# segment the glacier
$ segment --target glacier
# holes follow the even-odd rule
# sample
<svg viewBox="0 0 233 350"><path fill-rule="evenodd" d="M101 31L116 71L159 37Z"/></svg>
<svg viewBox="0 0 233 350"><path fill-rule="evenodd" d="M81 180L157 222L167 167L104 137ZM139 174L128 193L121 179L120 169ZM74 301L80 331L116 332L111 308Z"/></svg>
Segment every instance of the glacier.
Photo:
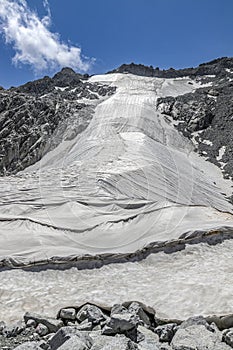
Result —
<svg viewBox="0 0 233 350"><path fill-rule="evenodd" d="M71 140L64 141L35 164L16 174L0 178L1 207L0 214L0 276L2 283L0 289L2 305L0 318L6 315L11 319L20 315L28 308L46 312L58 306L58 301L64 298L68 304L89 300L107 303L118 302L123 299L139 299L152 306L164 317L185 317L198 313L225 313L229 311L230 284L232 265L230 261L231 253L233 225L232 206L226 197L232 193L231 183L223 178L221 170L194 152L194 145L174 128L173 124L155 107L158 97L175 96L191 93L204 85L188 77L171 79L142 77L129 74L114 73L90 77L89 81L116 87L116 93L98 104L88 128ZM217 290L215 297L212 290ZM216 272L219 276L216 282ZM5 300L7 294L10 300Z"/></svg>

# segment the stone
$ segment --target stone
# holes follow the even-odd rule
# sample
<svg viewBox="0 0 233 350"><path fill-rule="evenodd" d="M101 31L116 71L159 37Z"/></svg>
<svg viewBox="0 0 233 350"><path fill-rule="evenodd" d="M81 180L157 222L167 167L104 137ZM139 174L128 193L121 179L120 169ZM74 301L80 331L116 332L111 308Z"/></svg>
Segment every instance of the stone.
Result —
<svg viewBox="0 0 233 350"><path fill-rule="evenodd" d="M89 333L89 335L92 339L93 340L93 344L91 348L91 350L103 350L101 349L115 338L112 336L102 335L101 333L93 331L94 332Z"/></svg>
<svg viewBox="0 0 233 350"><path fill-rule="evenodd" d="M106 343L102 349L103 350L137 350L138 348L137 344L134 343L123 335L118 335L114 337L110 337L112 338L107 344Z"/></svg>
<svg viewBox="0 0 233 350"><path fill-rule="evenodd" d="M114 304L111 309L111 316L115 314L127 313L128 312L127 307L126 309L123 305L119 304Z"/></svg>
<svg viewBox="0 0 233 350"><path fill-rule="evenodd" d="M221 332L212 332L207 329L204 325L192 325L184 328L179 328L173 338L171 344L173 350L226 350L230 350L230 347L221 341Z"/></svg>
<svg viewBox="0 0 233 350"><path fill-rule="evenodd" d="M81 322L87 319L89 321L87 322L91 322L94 324L99 324L100 322L105 320L105 317L103 313L97 306L89 304L86 304L80 309L76 316L78 321Z"/></svg>
<svg viewBox="0 0 233 350"><path fill-rule="evenodd" d="M103 330L103 334L112 334L123 333L137 327L139 323L139 317L129 313L123 313L121 314L113 314L106 324L106 325Z"/></svg>
<svg viewBox="0 0 233 350"><path fill-rule="evenodd" d="M76 326L77 330L82 331L91 331L93 329L93 325L92 322L88 322L87 320L84 321L80 324Z"/></svg>
<svg viewBox="0 0 233 350"><path fill-rule="evenodd" d="M233 315L226 315L228 316L221 317L221 328L224 329L228 329L233 327Z"/></svg>
<svg viewBox="0 0 233 350"><path fill-rule="evenodd" d="M36 332L41 336L44 336L48 334L49 332L49 331L48 327L43 324L39 323L36 328Z"/></svg>
<svg viewBox="0 0 233 350"><path fill-rule="evenodd" d="M26 323L26 327L31 327L36 328L37 324L37 322L35 320L31 319L29 319Z"/></svg>
<svg viewBox="0 0 233 350"><path fill-rule="evenodd" d="M222 341L225 342L225 343L233 348L233 328L232 328L225 330L222 335Z"/></svg>
<svg viewBox="0 0 233 350"><path fill-rule="evenodd" d="M166 342L170 343L174 335L176 330L177 330L177 324L173 323L170 323L168 324L156 327L154 331L157 335L158 334L160 342Z"/></svg>
<svg viewBox="0 0 233 350"><path fill-rule="evenodd" d="M93 342L91 338L86 332L82 332L77 329L77 325L72 327L63 327L59 329L55 335L51 338L49 342L51 349L52 350L60 349L61 345L69 340L70 338L75 337L79 339L83 344L89 348L91 347Z"/></svg>
<svg viewBox="0 0 233 350"><path fill-rule="evenodd" d="M140 305L136 302L132 302L129 306L128 308L128 312L134 314L138 316L139 318L145 325L150 326L151 324L149 316L146 313Z"/></svg>
<svg viewBox="0 0 233 350"><path fill-rule="evenodd" d="M86 350L90 349L81 339L76 336L73 336L70 338L61 345L58 349L61 350Z"/></svg>
<svg viewBox="0 0 233 350"><path fill-rule="evenodd" d="M178 326L181 328L186 328L193 325L202 325L206 327L208 330L209 326L209 325L205 318L202 316L194 316L189 318L180 324L182 325Z"/></svg>
<svg viewBox="0 0 233 350"><path fill-rule="evenodd" d="M63 322L61 320L57 320L52 318L46 317L33 313L31 313L27 312L24 316L24 320L26 324L28 320L34 320L38 324L40 323L46 326L48 329L50 333L54 333L60 328L63 326Z"/></svg>
<svg viewBox="0 0 233 350"><path fill-rule="evenodd" d="M159 349L159 344L160 346L159 340L159 336L155 333L147 328L143 326L139 325L138 328L138 332L140 332L144 337L144 339L143 340L139 342L140 346L146 349L151 350L155 350Z"/></svg>
<svg viewBox="0 0 233 350"><path fill-rule="evenodd" d="M60 312L60 318L67 320L76 320L76 310L73 308L63 308L65 309L61 309Z"/></svg>
<svg viewBox="0 0 233 350"><path fill-rule="evenodd" d="M2 334L4 329L5 329L6 325L4 321L1 321L0 324L0 334Z"/></svg>

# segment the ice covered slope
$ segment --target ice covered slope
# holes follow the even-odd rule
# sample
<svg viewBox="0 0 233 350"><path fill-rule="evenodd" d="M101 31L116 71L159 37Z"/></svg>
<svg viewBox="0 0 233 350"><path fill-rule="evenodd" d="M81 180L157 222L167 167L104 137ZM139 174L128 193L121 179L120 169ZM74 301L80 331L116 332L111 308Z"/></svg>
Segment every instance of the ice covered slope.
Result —
<svg viewBox="0 0 233 350"><path fill-rule="evenodd" d="M156 109L157 97L174 96L194 91L199 85L187 78L165 79L141 77L128 74L110 74L90 78L90 82L96 82L118 87L116 93L96 107L94 116L87 129L73 140L63 142L55 149L44 156L41 161L17 175L0 179L0 259L3 265L18 266L29 264L76 260L85 256L87 262L97 255L102 262L110 256L114 259L118 256L130 258L130 254L154 243L166 246L172 240L192 239L197 235L230 235L233 227L232 207L223 194L230 191L218 168L204 160L194 153L192 144L180 134Z"/></svg>

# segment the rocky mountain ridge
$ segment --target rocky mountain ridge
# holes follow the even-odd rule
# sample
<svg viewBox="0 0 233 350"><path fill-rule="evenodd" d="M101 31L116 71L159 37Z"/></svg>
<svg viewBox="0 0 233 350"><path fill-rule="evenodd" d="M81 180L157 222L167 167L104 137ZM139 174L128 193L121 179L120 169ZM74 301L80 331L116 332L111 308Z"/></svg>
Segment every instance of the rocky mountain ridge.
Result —
<svg viewBox="0 0 233 350"><path fill-rule="evenodd" d="M200 65L194 68L160 70L159 68L147 67L140 64L124 64L111 72L120 73L129 73L148 77L169 78L181 78L187 76L194 78L201 81L209 86L198 89L194 92L174 97L158 98L157 109L164 114L183 135L189 138L194 144L198 153L221 168L225 178L233 178L233 138L232 134L233 124L233 58L222 57Z"/></svg>
<svg viewBox="0 0 233 350"><path fill-rule="evenodd" d="M100 100L114 93L114 89L102 84L92 84L87 81L87 77L76 73L71 68L64 68L52 78L46 77L26 84L19 87L0 91L0 174L5 175L19 171L41 159L43 155L54 148L63 140L72 139L86 128L92 118L93 110Z"/></svg>

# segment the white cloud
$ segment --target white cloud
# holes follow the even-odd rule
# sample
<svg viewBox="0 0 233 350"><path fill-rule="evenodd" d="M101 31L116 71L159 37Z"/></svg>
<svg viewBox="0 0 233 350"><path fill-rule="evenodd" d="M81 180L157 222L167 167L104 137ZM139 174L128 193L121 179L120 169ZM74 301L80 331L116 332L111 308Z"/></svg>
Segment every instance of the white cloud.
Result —
<svg viewBox="0 0 233 350"><path fill-rule="evenodd" d="M16 53L13 59L14 63L30 64L36 71L42 71L48 69L54 69L61 67L68 66L76 70L87 71L94 60L81 57L81 48L70 45L62 42L58 33L52 33L49 29L51 22L51 17L48 0L43 0L43 3L47 11L47 15L42 18L39 18L38 14L29 9L25 0L0 0L0 29L5 38L6 44L12 44Z"/></svg>

